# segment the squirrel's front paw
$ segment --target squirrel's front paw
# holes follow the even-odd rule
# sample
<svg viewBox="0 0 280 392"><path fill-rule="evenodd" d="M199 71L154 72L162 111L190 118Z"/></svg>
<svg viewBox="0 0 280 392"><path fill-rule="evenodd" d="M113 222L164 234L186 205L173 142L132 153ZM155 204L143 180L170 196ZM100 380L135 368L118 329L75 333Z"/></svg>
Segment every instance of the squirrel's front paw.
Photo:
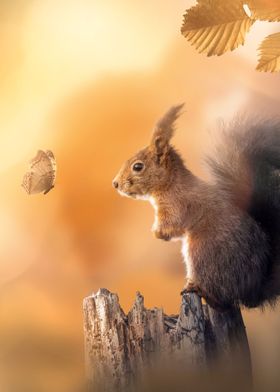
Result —
<svg viewBox="0 0 280 392"><path fill-rule="evenodd" d="M155 229L153 228L152 227L152 232L153 232L155 237L162 240L169 241L174 238L179 238L183 236L184 235L184 231L182 230L174 229L173 227L169 227L163 226L165 227L160 227Z"/></svg>
<svg viewBox="0 0 280 392"><path fill-rule="evenodd" d="M154 236L158 239L161 239L165 241L170 241L171 239L171 235L169 233L162 230L160 230L156 229L158 230L153 230L153 232Z"/></svg>

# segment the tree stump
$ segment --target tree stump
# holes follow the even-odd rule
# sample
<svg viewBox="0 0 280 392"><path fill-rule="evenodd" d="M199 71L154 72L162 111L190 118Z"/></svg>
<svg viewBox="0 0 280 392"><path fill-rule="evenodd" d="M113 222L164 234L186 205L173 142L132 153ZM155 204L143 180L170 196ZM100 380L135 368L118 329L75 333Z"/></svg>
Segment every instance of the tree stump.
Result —
<svg viewBox="0 0 280 392"><path fill-rule="evenodd" d="M222 364L223 371L234 375L246 379L246 385L250 385L251 375L250 353L245 329L240 309L236 308L221 313L202 303L200 297L193 293L183 293L179 315L165 315L162 309L157 308L149 309L144 308L144 297L137 292L135 303L126 316L120 306L118 296L105 289L100 289L97 293L85 298L83 303L84 313L85 352L86 356L86 373L89 387L89 391L115 391L152 390L148 380L155 379L159 376L161 381L166 379L158 390L163 390L162 385L167 385L167 378L179 371L179 379L183 374L185 383L188 383L188 375L197 374L209 374L209 369L214 368L216 363Z"/></svg>

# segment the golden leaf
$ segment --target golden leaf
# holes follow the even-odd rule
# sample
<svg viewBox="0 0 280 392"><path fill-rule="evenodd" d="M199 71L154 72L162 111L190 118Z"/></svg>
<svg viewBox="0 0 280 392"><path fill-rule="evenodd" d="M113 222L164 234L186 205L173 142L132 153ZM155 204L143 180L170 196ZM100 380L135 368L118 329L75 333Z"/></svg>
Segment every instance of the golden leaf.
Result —
<svg viewBox="0 0 280 392"><path fill-rule="evenodd" d="M244 5L247 5L250 11L252 19L256 19L273 22L274 21L280 21L280 1L278 0L244 0Z"/></svg>
<svg viewBox="0 0 280 392"><path fill-rule="evenodd" d="M246 34L255 21L247 16L243 8L243 1L233 0L198 0L198 4L188 10L184 16L184 20L181 32L200 53L205 53L209 56L216 55L221 55L229 50L233 50L239 46L244 44Z"/></svg>
<svg viewBox="0 0 280 392"><path fill-rule="evenodd" d="M276 72L280 71L280 33L276 33L271 35L270 35L264 39L260 46L259 51L260 49L260 55L259 62L257 66L257 70L261 71L270 72Z"/></svg>

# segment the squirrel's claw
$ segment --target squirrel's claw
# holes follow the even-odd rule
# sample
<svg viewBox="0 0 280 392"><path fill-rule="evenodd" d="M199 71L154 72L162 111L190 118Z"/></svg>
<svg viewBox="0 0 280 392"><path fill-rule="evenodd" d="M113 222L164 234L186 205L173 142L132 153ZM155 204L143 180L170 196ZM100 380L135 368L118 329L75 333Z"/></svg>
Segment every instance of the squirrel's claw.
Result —
<svg viewBox="0 0 280 392"><path fill-rule="evenodd" d="M195 283L189 279L188 279L183 289L180 294L182 295L186 293L195 293L200 296L202 297L201 291Z"/></svg>

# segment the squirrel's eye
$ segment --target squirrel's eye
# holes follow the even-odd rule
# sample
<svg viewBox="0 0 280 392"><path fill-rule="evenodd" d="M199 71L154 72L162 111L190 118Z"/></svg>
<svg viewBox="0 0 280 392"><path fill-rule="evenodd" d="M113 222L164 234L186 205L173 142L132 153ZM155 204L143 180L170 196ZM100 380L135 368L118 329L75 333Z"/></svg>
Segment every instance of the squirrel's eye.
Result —
<svg viewBox="0 0 280 392"><path fill-rule="evenodd" d="M133 171L138 172L142 171L144 167L144 164L141 162L137 162L135 163L134 163L132 167Z"/></svg>

